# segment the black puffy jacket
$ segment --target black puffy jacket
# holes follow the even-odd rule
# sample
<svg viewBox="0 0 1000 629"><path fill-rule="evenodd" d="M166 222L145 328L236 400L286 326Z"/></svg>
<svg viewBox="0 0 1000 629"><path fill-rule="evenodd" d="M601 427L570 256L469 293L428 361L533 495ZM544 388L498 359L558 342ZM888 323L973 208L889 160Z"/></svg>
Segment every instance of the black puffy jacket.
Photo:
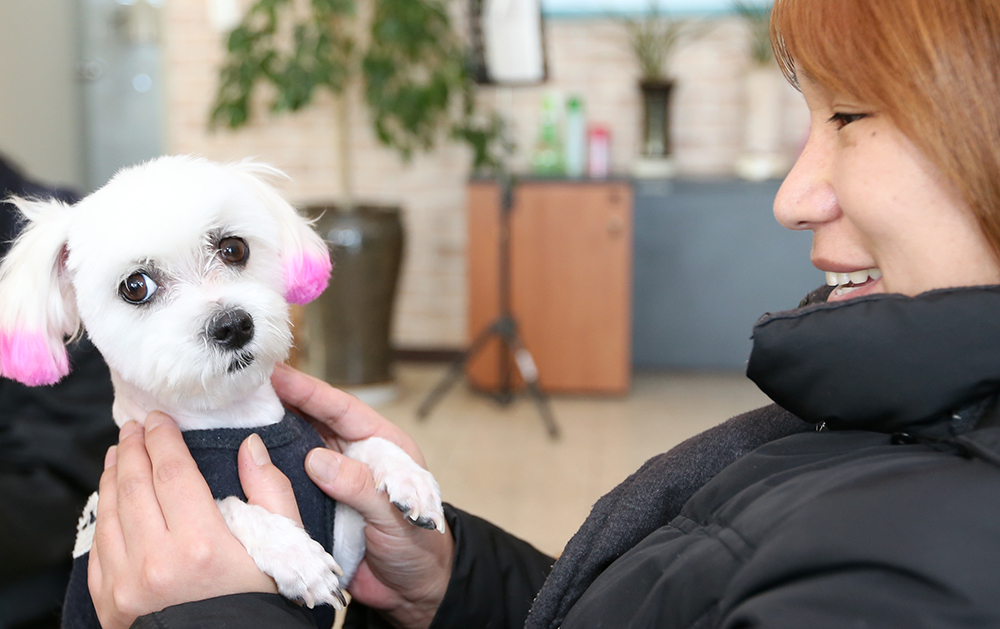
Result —
<svg viewBox="0 0 1000 629"><path fill-rule="evenodd" d="M699 487L670 522L658 522L622 555L610 559L565 610L534 625L567 629L610 627L1000 627L1000 467L1000 414L996 405L1000 379L1000 286L935 291L912 298L882 294L763 317L756 327L748 374L771 398L816 428L777 439L742 456ZM494 531L489 538L459 532L455 575L433 627L518 627L547 562L543 555ZM673 480L642 475L628 495L656 494ZM662 517L655 504L624 512L629 519L647 513ZM457 529L487 526L459 513ZM689 469L679 469L676 474L698 476Z"/></svg>
<svg viewBox="0 0 1000 629"><path fill-rule="evenodd" d="M100 354L86 338L68 347L72 372L55 386L31 387L0 377L0 569L0 627L55 624L70 569L70 552L73 547L77 520L89 494L96 490L108 447L116 442L118 430L112 418L113 391L109 371ZM70 204L78 197L70 190L45 186L26 178L0 154L0 257L4 256L23 225L16 207L5 201L11 195L35 198L57 198Z"/></svg>

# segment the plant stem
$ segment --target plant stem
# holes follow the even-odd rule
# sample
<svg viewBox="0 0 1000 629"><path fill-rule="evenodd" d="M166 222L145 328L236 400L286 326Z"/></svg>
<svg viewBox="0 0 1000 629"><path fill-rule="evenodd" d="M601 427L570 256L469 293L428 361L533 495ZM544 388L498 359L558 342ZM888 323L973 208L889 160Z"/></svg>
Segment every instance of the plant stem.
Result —
<svg viewBox="0 0 1000 629"><path fill-rule="evenodd" d="M351 165L352 161L350 135L350 110L348 88L337 95L335 104L338 141L338 151L342 196L342 211L349 212L354 210L355 198Z"/></svg>

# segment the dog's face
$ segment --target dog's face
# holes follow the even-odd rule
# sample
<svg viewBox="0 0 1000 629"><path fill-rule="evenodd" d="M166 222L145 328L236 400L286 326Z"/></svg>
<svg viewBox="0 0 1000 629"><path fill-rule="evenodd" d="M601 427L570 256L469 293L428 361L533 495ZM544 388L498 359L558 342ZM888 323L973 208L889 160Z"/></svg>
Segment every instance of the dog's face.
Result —
<svg viewBox="0 0 1000 629"><path fill-rule="evenodd" d="M322 242L271 187L259 180L260 167L223 165L189 158L165 158L119 173L110 183L68 210L62 258L58 264L64 308L74 311L110 367L123 381L172 407L200 410L224 407L248 395L267 380L276 361L285 359L291 343L287 299L301 302L303 274L309 300L322 290L329 272L329 259ZM0 277L0 292L9 279Z"/></svg>
<svg viewBox="0 0 1000 629"><path fill-rule="evenodd" d="M68 237L66 267L70 271L79 315L86 330L113 370L134 386L174 405L216 407L246 395L266 380L275 362L286 357L291 341L277 222L261 197L234 175L215 165L185 163L128 171L76 206L78 215Z"/></svg>

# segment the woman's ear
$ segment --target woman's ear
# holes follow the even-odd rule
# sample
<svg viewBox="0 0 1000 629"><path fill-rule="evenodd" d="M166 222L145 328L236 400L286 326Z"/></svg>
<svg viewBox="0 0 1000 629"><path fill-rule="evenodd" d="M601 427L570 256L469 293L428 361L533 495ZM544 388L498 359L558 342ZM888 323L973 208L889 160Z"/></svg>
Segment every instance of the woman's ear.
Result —
<svg viewBox="0 0 1000 629"><path fill-rule="evenodd" d="M285 176L278 169L262 164L245 161L231 166L255 187L265 200L279 227L281 254L284 266L285 286L285 299L290 303L305 304L317 298L327 287L332 269L329 250L325 242L313 229L311 224L266 180Z"/></svg>
<svg viewBox="0 0 1000 629"><path fill-rule="evenodd" d="M80 321L76 311L75 297L65 269L65 250L72 209L60 201L32 201L12 197L11 201L29 221L0 264L0 375L33 386L55 384L70 371L65 342L79 331Z"/></svg>

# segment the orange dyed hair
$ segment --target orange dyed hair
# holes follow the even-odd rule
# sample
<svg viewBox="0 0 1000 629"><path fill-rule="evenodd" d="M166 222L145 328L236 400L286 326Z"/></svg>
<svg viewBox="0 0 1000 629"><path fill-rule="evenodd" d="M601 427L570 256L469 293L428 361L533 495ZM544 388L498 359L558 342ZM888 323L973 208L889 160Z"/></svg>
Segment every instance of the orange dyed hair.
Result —
<svg viewBox="0 0 1000 629"><path fill-rule="evenodd" d="M794 85L799 72L825 87L858 98L886 116L933 162L974 212L995 253L1000 259L1000 0L774 0L771 22L771 40L780 68Z"/></svg>

